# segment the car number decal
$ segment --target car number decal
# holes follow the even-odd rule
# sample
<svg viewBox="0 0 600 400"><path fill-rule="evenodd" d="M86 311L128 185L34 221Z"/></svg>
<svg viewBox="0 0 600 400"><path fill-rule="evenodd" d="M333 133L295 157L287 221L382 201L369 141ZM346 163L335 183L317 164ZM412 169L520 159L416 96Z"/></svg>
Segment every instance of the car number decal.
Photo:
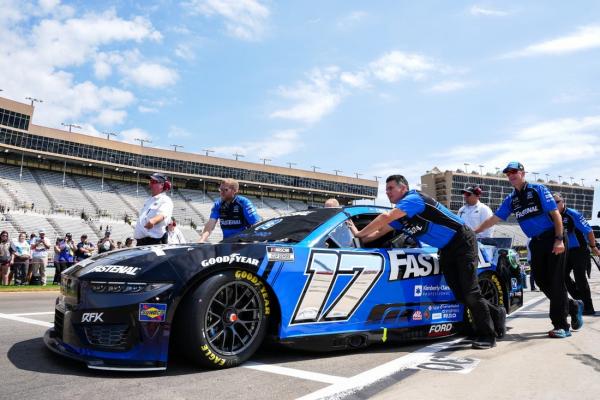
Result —
<svg viewBox="0 0 600 400"><path fill-rule="evenodd" d="M342 252L312 251L305 273L308 278L292 317L291 324L338 321L349 319L373 287L383 272L384 260L382 255L375 253L365 253L359 254ZM337 280L340 275L352 275L351 279L336 297L332 300L327 308L324 308Z"/></svg>

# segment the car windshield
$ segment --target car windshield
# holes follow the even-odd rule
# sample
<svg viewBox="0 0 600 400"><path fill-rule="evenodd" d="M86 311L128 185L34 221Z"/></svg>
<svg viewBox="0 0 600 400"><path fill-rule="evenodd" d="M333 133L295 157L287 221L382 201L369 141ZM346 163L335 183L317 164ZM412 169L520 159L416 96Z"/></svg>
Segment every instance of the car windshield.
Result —
<svg viewBox="0 0 600 400"><path fill-rule="evenodd" d="M277 217L262 221L243 231L222 241L226 243L237 242L278 242L295 243L301 241L322 224L341 211L341 208L322 208L296 212L286 216Z"/></svg>

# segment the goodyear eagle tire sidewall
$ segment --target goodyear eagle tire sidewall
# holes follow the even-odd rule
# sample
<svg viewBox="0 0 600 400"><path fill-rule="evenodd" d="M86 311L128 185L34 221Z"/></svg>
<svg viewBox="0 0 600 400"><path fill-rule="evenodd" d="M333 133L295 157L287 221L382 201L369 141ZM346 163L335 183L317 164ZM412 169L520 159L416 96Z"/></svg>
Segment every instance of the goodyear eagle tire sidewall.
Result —
<svg viewBox="0 0 600 400"><path fill-rule="evenodd" d="M492 273L484 273L477 278L480 283L481 288L481 281L486 280L490 282L495 289L498 301L495 303L491 303L500 307L505 307L505 291L503 286L499 278L496 274ZM472 335L476 333L475 327L471 311L466 309L464 320L463 329L463 334L468 335Z"/></svg>
<svg viewBox="0 0 600 400"><path fill-rule="evenodd" d="M259 347L263 341L267 331L271 309L270 294L263 282L253 273L240 269L221 272L208 278L197 287L189 298L184 314L180 316L189 321L189 325L184 328L186 332L185 355L202 366L214 369L220 369L234 367L242 363L251 357ZM205 320L211 300L225 285L236 282L242 282L250 285L255 291L255 296L260 304L260 313L259 318L260 324L249 345L234 355L224 354L207 340L209 336L205 328Z"/></svg>

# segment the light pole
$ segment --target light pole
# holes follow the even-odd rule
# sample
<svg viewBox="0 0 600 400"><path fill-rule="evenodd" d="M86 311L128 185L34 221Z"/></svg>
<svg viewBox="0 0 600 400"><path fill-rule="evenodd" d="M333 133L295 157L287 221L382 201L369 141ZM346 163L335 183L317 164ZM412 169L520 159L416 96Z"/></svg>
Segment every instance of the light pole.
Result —
<svg viewBox="0 0 600 400"><path fill-rule="evenodd" d="M179 148L183 148L185 146L176 144L172 144L169 146L173 147L175 152L177 152L178 147Z"/></svg>
<svg viewBox="0 0 600 400"><path fill-rule="evenodd" d="M310 166L313 168L313 172L316 172L317 169L320 169L320 167L316 166L312 165L314 166Z"/></svg>
<svg viewBox="0 0 600 400"><path fill-rule="evenodd" d="M480 169L480 175L483 175L482 168L483 170L484 165L478 165Z"/></svg>
<svg viewBox="0 0 600 400"><path fill-rule="evenodd" d="M496 171L496 175L500 174L499 173L500 168L498 167L494 167Z"/></svg>
<svg viewBox="0 0 600 400"><path fill-rule="evenodd" d="M532 173L534 176L535 181L537 182L539 173L537 172L532 172Z"/></svg>
<svg viewBox="0 0 600 400"><path fill-rule="evenodd" d="M68 127L69 134L70 133L72 133L72 128L74 128L81 129L82 127L76 124L70 123L61 123L62 126Z"/></svg>
<svg viewBox="0 0 600 400"><path fill-rule="evenodd" d="M549 180L549 174L545 174L546 178L546 181L548 184Z"/></svg>
<svg viewBox="0 0 600 400"><path fill-rule="evenodd" d="M572 186L573 182L573 178L574 179L572 176L568 178L570 178L570 183Z"/></svg>
<svg viewBox="0 0 600 400"><path fill-rule="evenodd" d="M560 175L558 175L559 180L559 184L562 184L562 176Z"/></svg>
<svg viewBox="0 0 600 400"><path fill-rule="evenodd" d="M202 151L204 151L206 156L209 156L209 153L214 153L215 151L208 149L202 149Z"/></svg>
<svg viewBox="0 0 600 400"><path fill-rule="evenodd" d="M258 158L263 161L263 165L266 165L266 162L271 161L273 160L266 158Z"/></svg>
<svg viewBox="0 0 600 400"><path fill-rule="evenodd" d="M584 180L586 179L582 178L581 177L582 187L584 186Z"/></svg>
<svg viewBox="0 0 600 400"><path fill-rule="evenodd" d="M106 135L107 140L110 140L110 136L117 136L117 133L111 132L101 132Z"/></svg>
<svg viewBox="0 0 600 400"><path fill-rule="evenodd" d="M364 174L356 172L355 173L357 179Z"/></svg>
<svg viewBox="0 0 600 400"><path fill-rule="evenodd" d="M287 162L288 165L291 170L292 166L298 165L296 164L298 163L291 162Z"/></svg>
<svg viewBox="0 0 600 400"><path fill-rule="evenodd" d="M335 175L338 176L338 173L343 172L342 170L334 169Z"/></svg>
<svg viewBox="0 0 600 400"><path fill-rule="evenodd" d="M68 127L69 133L72 133L72 128L74 128L81 129L82 127L76 124L72 123L61 123L62 126ZM66 183L66 159L64 160L63 171L63 181L62 179L63 188L65 187ZM32 106L33 104L33 99L32 101Z"/></svg>
<svg viewBox="0 0 600 400"><path fill-rule="evenodd" d="M379 183L379 178L382 178L382 176L374 176L374 177L377 183L378 181Z"/></svg>
<svg viewBox="0 0 600 400"><path fill-rule="evenodd" d="M27 97L24 99L32 101L31 102L31 106L33 107L35 102L37 102L42 103L43 101L43 100L31 97Z"/></svg>
<svg viewBox="0 0 600 400"><path fill-rule="evenodd" d="M468 166L471 164L467 163L463 163L464 167L465 167L465 171L463 172L468 173Z"/></svg>
<svg viewBox="0 0 600 400"><path fill-rule="evenodd" d="M141 147L144 147L144 143L152 143L152 141L150 139L136 138L133 140L140 142Z"/></svg>
<svg viewBox="0 0 600 400"><path fill-rule="evenodd" d="M246 156L242 154L240 154L236 152L236 153L233 154L233 157L234 155L236 161L237 161L239 157L243 157L242 158Z"/></svg>

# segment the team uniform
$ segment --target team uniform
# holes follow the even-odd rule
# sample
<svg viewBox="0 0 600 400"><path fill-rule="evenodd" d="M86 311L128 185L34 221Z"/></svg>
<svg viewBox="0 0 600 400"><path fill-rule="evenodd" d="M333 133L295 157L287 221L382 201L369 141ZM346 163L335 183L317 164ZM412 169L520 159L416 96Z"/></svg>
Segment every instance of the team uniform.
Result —
<svg viewBox="0 0 600 400"><path fill-rule="evenodd" d="M164 191L147 199L139 215L134 232L134 236L138 246L156 244L167 243L166 227L172 216L173 210L173 205L172 201ZM159 214L163 215L164 219L160 222L156 224L150 229L145 228L145 224L152 218Z"/></svg>
<svg viewBox="0 0 600 400"><path fill-rule="evenodd" d="M236 195L231 202L224 202L220 199L216 200L211 210L210 219L220 220L220 224L223 234L223 238L227 238L246 229L252 225L260 221L261 219L251 201L244 196Z"/></svg>
<svg viewBox="0 0 600 400"><path fill-rule="evenodd" d="M537 284L550 301L550 318L555 329L563 329L567 332L570 327L567 321L567 313L577 313L578 305L574 300L568 298L564 278L566 251L558 255L552 253L555 239L554 224L549 214L552 211L557 210L557 206L551 194L544 185L532 183L526 183L520 191L516 189L505 198L495 214L499 219L506 220L513 212L523 232L531 239L529 246L531 254L531 268Z"/></svg>
<svg viewBox="0 0 600 400"><path fill-rule="evenodd" d="M465 303L471 312L478 334L488 337L496 337L496 332L493 320L498 321L501 311L498 307L485 300L481 294L477 278L477 270L479 261L478 248L475 234L461 219L431 197L411 189L394 206L407 214L403 217L388 224L394 229L403 231L422 242L440 249L439 254L440 267L448 284L458 301ZM495 327L502 330L504 327Z"/></svg>
<svg viewBox="0 0 600 400"><path fill-rule="evenodd" d="M568 292L572 297L583 301L584 305L584 312L590 313L594 313L594 307L592 302L590 288L586 276L586 272L591 266L590 253L587 246L587 235L593 230L583 216L575 210L570 208L565 208L561 215L563 220L563 225L568 237L568 251L565 271L566 277L566 287ZM573 271L575 281L571 280L570 271Z"/></svg>
<svg viewBox="0 0 600 400"><path fill-rule="evenodd" d="M490 208L490 207L478 201L476 204L472 205L465 204L460 208L458 212L458 216L466 223L466 225L472 229L476 228L488 218L494 214ZM491 227L482 232L477 234L477 238L491 238L494 231L494 227Z"/></svg>

